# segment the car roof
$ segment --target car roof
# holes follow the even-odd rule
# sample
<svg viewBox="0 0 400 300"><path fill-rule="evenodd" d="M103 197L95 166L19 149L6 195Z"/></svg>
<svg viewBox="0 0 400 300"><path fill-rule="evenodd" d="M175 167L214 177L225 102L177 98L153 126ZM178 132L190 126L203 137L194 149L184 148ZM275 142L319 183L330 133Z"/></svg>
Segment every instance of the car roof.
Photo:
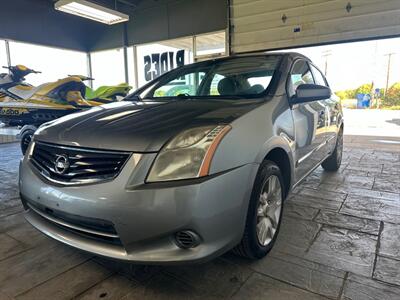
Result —
<svg viewBox="0 0 400 300"><path fill-rule="evenodd" d="M293 58L303 58L307 60L312 61L308 57L300 53L292 51L265 51L261 52L256 52L250 53L236 54L228 57L243 57L262 56L270 55L287 56Z"/></svg>
<svg viewBox="0 0 400 300"><path fill-rule="evenodd" d="M231 54L233 55L218 58L210 59L198 62L198 63L210 61L220 61L233 59L237 58L250 57L271 56L279 56L286 57L293 60L299 58L301 58L311 62L311 59L306 56L302 54L297 52L281 51L265 51L261 52L253 52L249 53Z"/></svg>

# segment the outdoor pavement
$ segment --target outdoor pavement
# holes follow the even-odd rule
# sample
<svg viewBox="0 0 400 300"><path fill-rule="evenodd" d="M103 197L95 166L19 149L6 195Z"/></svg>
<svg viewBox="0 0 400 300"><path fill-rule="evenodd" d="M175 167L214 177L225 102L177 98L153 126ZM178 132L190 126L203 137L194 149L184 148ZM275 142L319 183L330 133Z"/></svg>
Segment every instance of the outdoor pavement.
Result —
<svg viewBox="0 0 400 300"><path fill-rule="evenodd" d="M368 109L344 109L345 127L346 134L351 135L383 136L400 137L400 110L390 110Z"/></svg>
<svg viewBox="0 0 400 300"><path fill-rule="evenodd" d="M0 145L0 300L21 299L190 299L196 298L273 299L400 299L400 143L400 138L346 136L343 166L338 173L328 173L319 168L289 197L285 205L281 230L276 245L267 257L259 261L253 262L239 258L230 253L203 265L159 267L155 266L136 266L98 258L63 245L44 236L25 221L18 195L17 181L18 163L21 157L18 142Z"/></svg>

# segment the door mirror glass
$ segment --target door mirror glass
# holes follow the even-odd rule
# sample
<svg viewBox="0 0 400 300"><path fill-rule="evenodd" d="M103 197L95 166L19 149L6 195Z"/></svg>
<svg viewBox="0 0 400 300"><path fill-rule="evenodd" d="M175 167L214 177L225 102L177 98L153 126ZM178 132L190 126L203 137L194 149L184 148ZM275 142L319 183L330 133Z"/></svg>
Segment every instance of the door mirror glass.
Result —
<svg viewBox="0 0 400 300"><path fill-rule="evenodd" d="M314 101L327 99L331 97L331 89L328 87L320 85L310 84L302 84L297 87L295 95L292 97L292 101L291 101L293 104L298 103L302 103Z"/></svg>

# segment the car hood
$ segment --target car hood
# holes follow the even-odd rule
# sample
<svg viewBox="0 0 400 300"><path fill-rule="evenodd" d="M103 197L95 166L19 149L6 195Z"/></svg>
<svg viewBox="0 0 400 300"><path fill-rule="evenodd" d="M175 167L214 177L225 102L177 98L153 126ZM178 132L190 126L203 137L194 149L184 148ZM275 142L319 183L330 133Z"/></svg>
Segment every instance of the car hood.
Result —
<svg viewBox="0 0 400 300"><path fill-rule="evenodd" d="M160 102L150 101L123 101L96 107L86 111L66 116L44 125L36 132L34 140L65 145L99 149L106 149L139 152L157 152L170 139L185 128L204 125L217 124L227 124L246 113L260 103L259 101L236 101L182 100Z"/></svg>

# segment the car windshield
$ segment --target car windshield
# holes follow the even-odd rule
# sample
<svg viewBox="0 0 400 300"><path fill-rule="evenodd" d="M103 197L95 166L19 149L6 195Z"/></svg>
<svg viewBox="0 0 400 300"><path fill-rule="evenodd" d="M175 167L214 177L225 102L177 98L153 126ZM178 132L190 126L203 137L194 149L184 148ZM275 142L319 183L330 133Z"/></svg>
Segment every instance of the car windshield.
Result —
<svg viewBox="0 0 400 300"><path fill-rule="evenodd" d="M142 99L156 99L158 100L176 98L240 98L257 97L264 93L270 84L271 81L280 61L280 56L276 55L264 56L242 57L229 59L213 60L181 67L163 75L146 86L133 95Z"/></svg>

